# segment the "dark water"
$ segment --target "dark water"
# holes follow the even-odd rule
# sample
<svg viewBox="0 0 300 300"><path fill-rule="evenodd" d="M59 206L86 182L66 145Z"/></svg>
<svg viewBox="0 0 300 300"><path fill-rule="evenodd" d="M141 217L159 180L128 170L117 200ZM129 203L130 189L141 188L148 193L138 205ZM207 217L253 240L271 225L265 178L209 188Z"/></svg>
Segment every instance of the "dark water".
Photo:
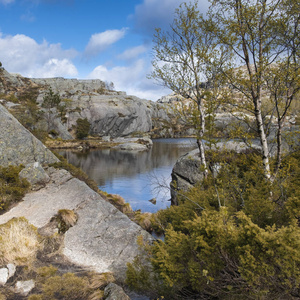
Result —
<svg viewBox="0 0 300 300"><path fill-rule="evenodd" d="M196 148L196 143L194 139L159 139L153 141L153 147L148 151L138 152L110 149L94 150L82 153L67 151L60 152L60 154L66 157L70 163L84 170L92 179L96 181L100 189L109 193L121 195L131 206L135 210L140 209L144 212L155 212L160 209L167 208L170 204L170 195L168 187L171 180L171 171L177 159L182 155L191 150ZM156 198L156 206L148 201L153 198Z"/></svg>

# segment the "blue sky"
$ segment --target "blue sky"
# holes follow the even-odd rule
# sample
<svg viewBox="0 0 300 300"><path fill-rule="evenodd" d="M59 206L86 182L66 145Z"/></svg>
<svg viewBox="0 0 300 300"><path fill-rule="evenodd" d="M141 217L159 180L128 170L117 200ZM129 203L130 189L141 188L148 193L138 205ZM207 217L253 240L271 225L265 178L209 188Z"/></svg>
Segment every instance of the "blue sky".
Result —
<svg viewBox="0 0 300 300"><path fill-rule="evenodd" d="M128 94L151 100L156 100L169 92L145 77L151 72L152 46L153 33L156 26L166 29L173 19L175 10L183 0L0 0L0 60L7 71L29 77L58 77L88 79L99 79L110 82L114 82L116 90L126 91ZM207 0L199 0L199 7L204 11L208 7Z"/></svg>

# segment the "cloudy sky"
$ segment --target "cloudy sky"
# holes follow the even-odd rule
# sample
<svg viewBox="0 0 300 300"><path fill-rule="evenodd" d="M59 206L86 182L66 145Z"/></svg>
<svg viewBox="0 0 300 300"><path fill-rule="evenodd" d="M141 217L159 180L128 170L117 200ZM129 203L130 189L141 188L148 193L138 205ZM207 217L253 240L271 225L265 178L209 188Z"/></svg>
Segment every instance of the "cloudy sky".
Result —
<svg viewBox="0 0 300 300"><path fill-rule="evenodd" d="M27 77L60 77L85 79L96 78L110 82L114 82L116 90L125 91L129 94L148 99L155 100L170 92L145 77L151 72L152 46L153 31L157 27L166 29L173 19L175 10L183 0L0 0L0 60L7 71L20 74ZM199 0L199 7L205 10L208 5L206 0Z"/></svg>

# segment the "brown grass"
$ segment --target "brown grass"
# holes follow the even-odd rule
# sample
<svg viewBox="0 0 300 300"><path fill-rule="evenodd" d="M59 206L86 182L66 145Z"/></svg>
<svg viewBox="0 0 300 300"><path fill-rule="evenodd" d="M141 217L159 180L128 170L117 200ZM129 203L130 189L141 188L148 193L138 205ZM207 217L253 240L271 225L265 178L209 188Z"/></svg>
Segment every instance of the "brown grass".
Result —
<svg viewBox="0 0 300 300"><path fill-rule="evenodd" d="M100 289L104 287L108 284L112 282L115 282L115 279L112 273L106 272L108 273L95 274L91 277L90 284L90 288L95 289Z"/></svg>
<svg viewBox="0 0 300 300"><path fill-rule="evenodd" d="M132 209L129 203L126 203L125 199L119 195L115 194L109 194L105 196L107 200L119 210L123 213L128 213L132 212Z"/></svg>
<svg viewBox="0 0 300 300"><path fill-rule="evenodd" d="M70 226L71 227L75 225L78 219L78 217L76 213L72 210L64 209L58 211L58 214L62 221L64 221L66 225Z"/></svg>
<svg viewBox="0 0 300 300"><path fill-rule="evenodd" d="M35 227L28 222L25 218L15 218L0 226L0 264L13 263L17 265L26 265L30 264L34 261L36 257L37 251L43 247L43 245Z"/></svg>
<svg viewBox="0 0 300 300"><path fill-rule="evenodd" d="M147 212L145 213L141 213L140 211L136 211L133 220L134 221L138 224L145 230L149 232L152 232L153 230L152 226L152 222L153 216L152 218L152 213Z"/></svg>

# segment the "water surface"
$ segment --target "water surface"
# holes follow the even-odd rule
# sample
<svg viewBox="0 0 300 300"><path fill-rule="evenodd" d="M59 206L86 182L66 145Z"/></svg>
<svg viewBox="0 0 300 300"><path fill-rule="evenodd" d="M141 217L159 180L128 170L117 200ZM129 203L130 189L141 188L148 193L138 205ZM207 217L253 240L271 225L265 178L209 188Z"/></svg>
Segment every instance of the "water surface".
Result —
<svg viewBox="0 0 300 300"><path fill-rule="evenodd" d="M67 158L70 163L82 169L98 184L100 189L109 193L121 195L131 206L135 210L140 209L144 212L155 212L160 209L167 208L170 204L169 184L171 180L171 171L177 159L182 155L191 150L196 148L196 143L194 139L158 139L153 141L153 147L148 151L136 152L112 149L107 149L93 150L86 152L61 151L60 154ZM156 198L156 206L148 201L153 198Z"/></svg>

